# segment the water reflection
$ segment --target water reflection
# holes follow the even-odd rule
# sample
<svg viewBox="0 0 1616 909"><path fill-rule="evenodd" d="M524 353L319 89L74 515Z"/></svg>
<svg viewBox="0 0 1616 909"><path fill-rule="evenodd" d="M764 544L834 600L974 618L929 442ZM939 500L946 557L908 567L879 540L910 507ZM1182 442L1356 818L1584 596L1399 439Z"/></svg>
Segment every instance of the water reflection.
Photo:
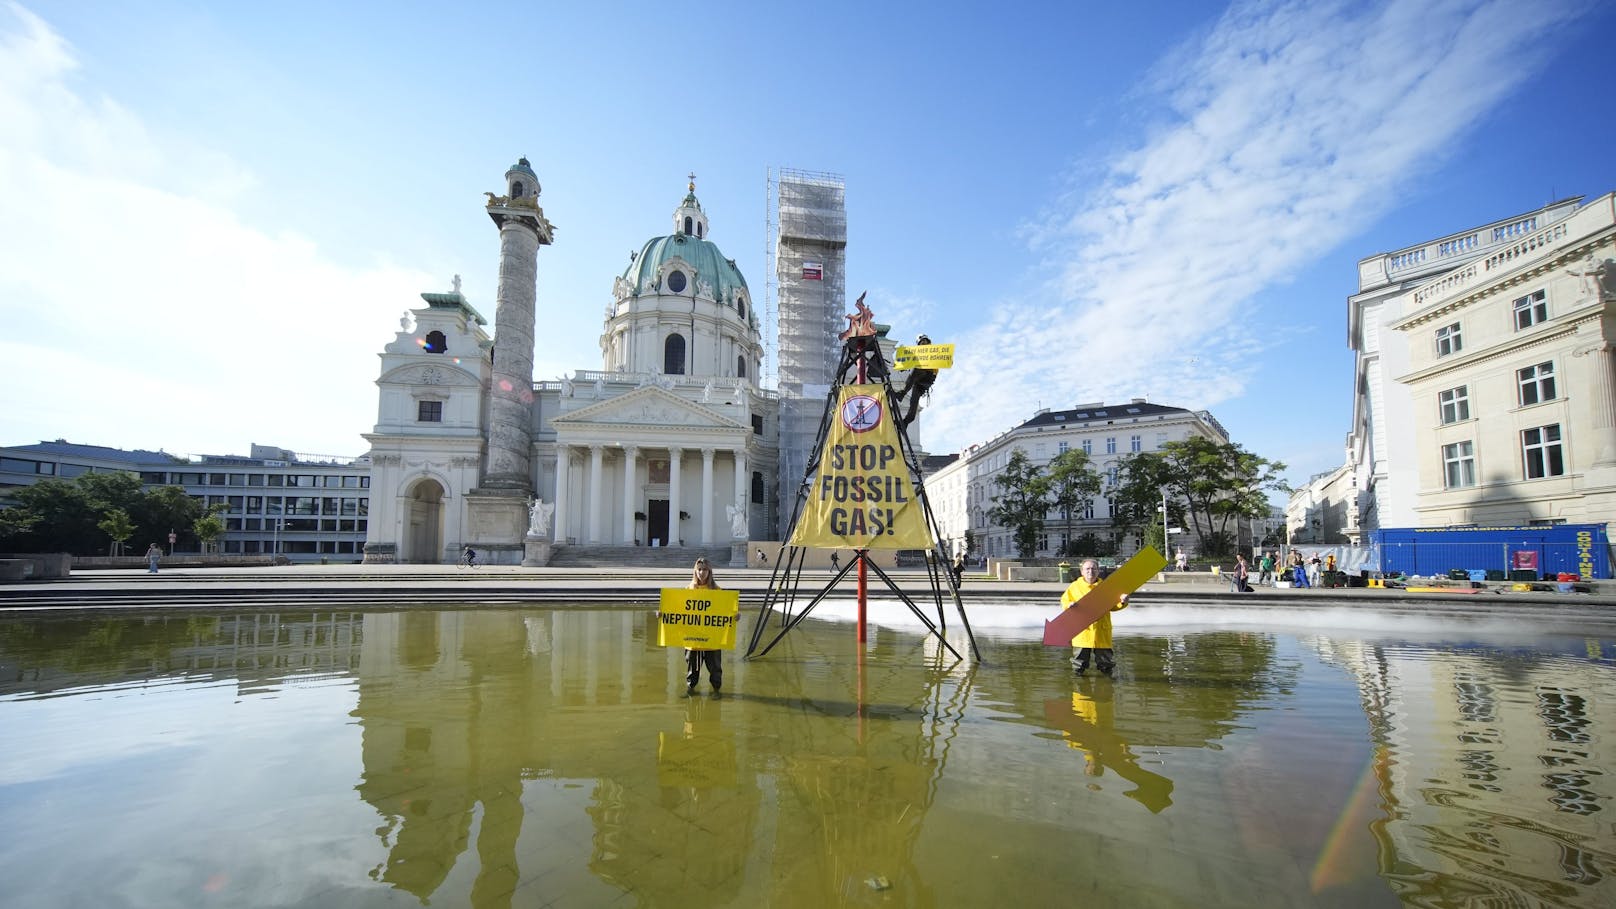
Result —
<svg viewBox="0 0 1616 909"><path fill-rule="evenodd" d="M1116 904L1458 905L1467 903L1585 905L1616 904L1616 860L1608 827L1616 781L1614 643L1608 640L1412 641L1273 630L1122 635L1117 678L1073 677L1061 653L1024 640L984 639L990 664L957 663L928 638L877 627L859 665L849 627L808 621L762 662L728 661L725 699L684 698L680 652L657 647L654 617L643 611L418 609L388 612L172 613L0 620L0 826L35 831L0 852L5 903L161 904L456 905L876 905L1068 904L1075 892Z"/></svg>

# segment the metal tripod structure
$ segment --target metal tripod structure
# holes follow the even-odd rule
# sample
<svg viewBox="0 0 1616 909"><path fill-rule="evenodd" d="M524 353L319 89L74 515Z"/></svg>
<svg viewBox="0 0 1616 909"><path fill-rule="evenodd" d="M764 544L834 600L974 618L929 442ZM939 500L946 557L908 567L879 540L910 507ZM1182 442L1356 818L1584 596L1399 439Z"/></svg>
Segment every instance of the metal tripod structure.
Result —
<svg viewBox="0 0 1616 909"><path fill-rule="evenodd" d="M977 660L982 658L941 543L939 527L925 491L924 480L917 455L909 439L906 425L897 420L898 402L890 378L890 371L874 336L848 338L844 348L788 522L785 540L792 539L817 476L841 391L851 373L862 386L872 377L882 385L888 418L894 420L902 458L924 516L931 541L926 560L930 586L929 598L937 610L935 623L893 579L869 558L869 549L854 549L855 557L837 571L827 584L798 607L808 547L790 545L775 561L768 590L756 620L744 659L764 656L826 598L849 572L858 571L858 639L861 644L866 640L866 605L867 571L871 569L957 660L963 658L947 640L943 593L945 588L951 597ZM780 624L774 637L758 651L775 609L780 611Z"/></svg>

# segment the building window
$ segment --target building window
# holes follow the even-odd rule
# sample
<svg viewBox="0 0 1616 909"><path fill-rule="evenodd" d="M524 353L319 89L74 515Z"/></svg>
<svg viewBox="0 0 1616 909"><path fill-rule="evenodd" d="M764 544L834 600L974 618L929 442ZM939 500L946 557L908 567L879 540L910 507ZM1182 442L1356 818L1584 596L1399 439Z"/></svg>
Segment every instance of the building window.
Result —
<svg viewBox="0 0 1616 909"><path fill-rule="evenodd" d="M1081 443L1082 450L1087 455L1092 455L1092 440L1088 439L1084 439Z"/></svg>
<svg viewBox="0 0 1616 909"><path fill-rule="evenodd" d="M1547 320L1546 294L1542 289L1533 293L1515 300L1513 305L1515 330L1521 330Z"/></svg>
<svg viewBox="0 0 1616 909"><path fill-rule="evenodd" d="M1092 499L1084 501L1081 513L1081 517L1085 520L1093 520L1095 515L1094 508L1094 503Z"/></svg>
<svg viewBox="0 0 1616 909"><path fill-rule="evenodd" d="M1456 323L1436 330L1436 346L1437 356L1445 356L1462 351L1461 327L1459 323Z"/></svg>
<svg viewBox="0 0 1616 909"><path fill-rule="evenodd" d="M434 330L428 333L425 337L423 347L424 351L428 353L442 353L446 351L446 338L443 332Z"/></svg>
<svg viewBox="0 0 1616 909"><path fill-rule="evenodd" d="M1467 386L1460 386L1453 389L1443 391L1439 393L1440 420L1444 425L1469 419L1468 396Z"/></svg>
<svg viewBox="0 0 1616 909"><path fill-rule="evenodd" d="M1069 441L1060 441L1058 444L1058 454L1064 454L1068 452L1069 448Z"/></svg>
<svg viewBox="0 0 1616 909"><path fill-rule="evenodd" d="M1445 477L1445 488L1454 488L1471 487L1476 485L1476 478L1473 443L1469 440L1442 446Z"/></svg>
<svg viewBox="0 0 1616 909"><path fill-rule="evenodd" d="M1131 452L1137 453L1142 451L1142 437L1139 435L1132 435L1130 438L1130 448Z"/></svg>
<svg viewBox="0 0 1616 909"><path fill-rule="evenodd" d="M1115 454L1117 449L1116 437L1107 437L1106 442L1106 454Z"/></svg>
<svg viewBox="0 0 1616 909"><path fill-rule="evenodd" d="M1565 467L1560 425L1555 424L1524 430L1522 436L1525 477L1531 479L1565 475Z"/></svg>
<svg viewBox="0 0 1616 909"><path fill-rule="evenodd" d="M746 361L744 357L737 357L736 370L736 376L743 379L747 377L747 372Z"/></svg>
<svg viewBox="0 0 1616 909"><path fill-rule="evenodd" d="M1554 399L1556 395L1553 361L1524 368L1517 371L1519 390L1519 402L1522 407Z"/></svg>
<svg viewBox="0 0 1616 909"><path fill-rule="evenodd" d="M685 340L682 335L672 334L665 340L664 351L664 373L671 375L683 375L685 371Z"/></svg>
<svg viewBox="0 0 1616 909"><path fill-rule="evenodd" d="M668 274L666 281L669 291L676 294L683 292L687 286L687 280L685 275L682 271L674 270Z"/></svg>
<svg viewBox="0 0 1616 909"><path fill-rule="evenodd" d="M750 416L754 435L762 435L764 430L764 420L762 415L758 414L754 414Z"/></svg>
<svg viewBox="0 0 1616 909"><path fill-rule="evenodd" d="M418 422L442 422L442 415L443 401L419 401L418 406Z"/></svg>
<svg viewBox="0 0 1616 909"><path fill-rule="evenodd" d="M750 499L753 504L762 504L764 500L765 489L764 484L764 478L762 472L757 471L753 471L751 475L750 488Z"/></svg>

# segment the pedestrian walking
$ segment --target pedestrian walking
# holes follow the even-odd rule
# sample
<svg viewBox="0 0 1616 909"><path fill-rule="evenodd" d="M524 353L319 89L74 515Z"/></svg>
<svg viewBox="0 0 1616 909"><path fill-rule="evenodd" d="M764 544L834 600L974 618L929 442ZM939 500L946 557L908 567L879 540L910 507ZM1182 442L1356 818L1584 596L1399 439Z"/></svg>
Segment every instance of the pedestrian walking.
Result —
<svg viewBox="0 0 1616 909"><path fill-rule="evenodd" d="M149 569L149 573L159 573L159 562L164 553L159 544L152 542L145 554Z"/></svg>

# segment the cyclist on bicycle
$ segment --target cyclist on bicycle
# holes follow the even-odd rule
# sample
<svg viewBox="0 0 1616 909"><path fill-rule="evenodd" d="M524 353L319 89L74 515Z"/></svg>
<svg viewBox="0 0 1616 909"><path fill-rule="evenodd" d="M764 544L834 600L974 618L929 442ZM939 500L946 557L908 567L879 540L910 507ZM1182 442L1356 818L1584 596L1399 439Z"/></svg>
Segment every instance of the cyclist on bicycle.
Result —
<svg viewBox="0 0 1616 909"><path fill-rule="evenodd" d="M462 556L462 564L471 567L476 567L477 552L468 545L464 550Z"/></svg>

